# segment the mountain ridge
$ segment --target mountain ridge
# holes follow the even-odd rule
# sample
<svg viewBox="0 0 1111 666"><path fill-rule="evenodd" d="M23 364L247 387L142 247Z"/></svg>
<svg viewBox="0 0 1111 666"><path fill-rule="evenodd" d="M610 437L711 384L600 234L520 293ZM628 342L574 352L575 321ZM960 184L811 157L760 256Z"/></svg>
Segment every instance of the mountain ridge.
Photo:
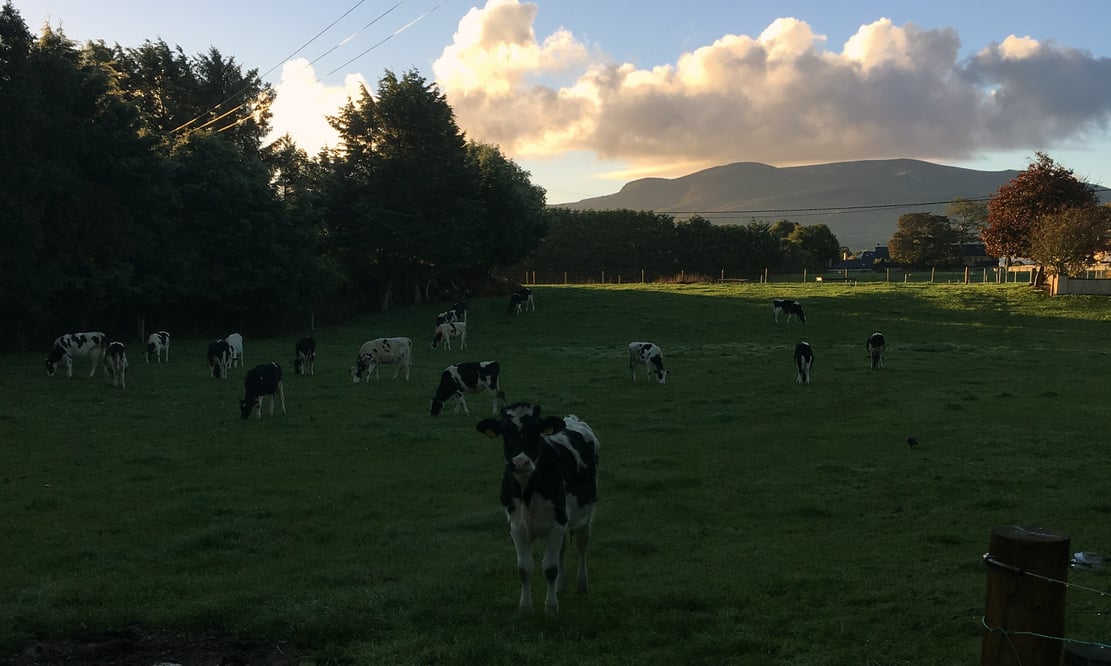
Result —
<svg viewBox="0 0 1111 666"><path fill-rule="evenodd" d="M675 178L646 178L628 182L614 194L557 204L552 207L580 210L636 209L674 214L678 220L697 214L715 223L747 224L753 217L764 223L786 218L804 225L826 224L842 243L855 251L886 244L895 231L899 215L914 212L943 214L948 202L956 198L985 199L1021 172L1015 170L983 171L950 166L908 158L880 160L862 160L780 168L757 162L739 162L712 167Z"/></svg>

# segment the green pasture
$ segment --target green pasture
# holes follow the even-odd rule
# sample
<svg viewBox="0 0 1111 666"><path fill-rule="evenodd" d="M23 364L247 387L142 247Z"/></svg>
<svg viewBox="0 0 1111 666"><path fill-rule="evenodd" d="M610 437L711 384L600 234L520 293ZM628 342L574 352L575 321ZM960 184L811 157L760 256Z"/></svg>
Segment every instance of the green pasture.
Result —
<svg viewBox="0 0 1111 666"><path fill-rule="evenodd" d="M986 574L980 561L993 527L1010 524L1043 526L1070 535L1073 549L1111 553L1111 499L1108 490L1111 301L1098 298L1049 298L1022 284L811 284L537 286L537 312L510 317L504 298L472 300L467 351L430 350L435 305L364 318L355 325L318 331L317 376L292 375L294 339L255 339L244 329L247 366L276 359L285 367L287 416L239 419L243 369L223 381L208 378L204 340L173 339L169 364L145 364L140 343L131 340L127 390L113 389L101 370L89 380L87 360L76 360L73 379L45 376L42 353L4 356L0 383L0 663L43 639L64 639L130 625L288 640L312 663L391 664L978 664ZM460 360L499 360L508 399L538 401L548 413L579 415L601 440L600 500L589 554L591 594L563 594L560 618L543 616L541 581L535 581L536 613L520 618L514 554L498 499L501 447L473 427L492 410L488 396L469 397L470 414L427 415L440 370ZM363 340L400 334L415 339L413 379L352 385L347 370ZM1068 590L1068 635L1081 640L1111 640L1107 600L1082 588ZM629 380L626 345L634 339L659 343L671 374L666 385ZM791 353L798 340L810 341L816 355L812 385L796 385ZM771 297L798 297L807 311L807 324L772 322ZM888 337L886 369L870 371L863 342L875 330ZM1070 582L1107 591L1109 574L1072 572Z"/></svg>

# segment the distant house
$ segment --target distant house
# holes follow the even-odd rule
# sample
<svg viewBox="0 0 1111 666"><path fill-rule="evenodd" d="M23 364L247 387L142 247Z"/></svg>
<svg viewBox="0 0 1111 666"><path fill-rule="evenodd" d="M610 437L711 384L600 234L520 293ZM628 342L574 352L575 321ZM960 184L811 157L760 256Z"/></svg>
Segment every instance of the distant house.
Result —
<svg viewBox="0 0 1111 666"><path fill-rule="evenodd" d="M999 258L988 255L984 243L964 243L961 249L961 266L976 268L985 267L992 267L997 266L999 262Z"/></svg>
<svg viewBox="0 0 1111 666"><path fill-rule="evenodd" d="M890 262L890 255L887 246L876 246L875 250L862 252L860 255L852 259L846 259L832 263L830 270L840 271L851 270L861 271L866 270L873 270L877 264L885 264Z"/></svg>

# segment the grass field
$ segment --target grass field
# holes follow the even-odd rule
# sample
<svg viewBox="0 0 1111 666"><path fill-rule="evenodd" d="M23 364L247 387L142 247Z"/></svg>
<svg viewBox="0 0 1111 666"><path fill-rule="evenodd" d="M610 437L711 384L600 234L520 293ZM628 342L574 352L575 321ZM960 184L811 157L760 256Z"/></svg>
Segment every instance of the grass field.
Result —
<svg viewBox="0 0 1111 666"><path fill-rule="evenodd" d="M1073 550L1111 551L1111 497L1106 493L1110 302L1097 298L1048 298L1022 285L864 284L536 287L537 312L508 317L503 299L477 299L471 305L467 351L430 350L434 305L364 319L354 326L318 331L317 376L292 376L293 341L245 338L246 365L277 359L286 370L287 417L240 420L243 369L226 381L209 379L202 340L173 340L169 364L147 365L132 342L127 390L118 390L78 359L73 379L45 377L41 354L6 356L0 380L0 662L15 661L36 643L84 639L127 626L289 642L303 663L415 664L684 663L789 664L978 664L986 574L980 560L994 526L1039 525L1070 535ZM592 593L563 595L560 618L518 617L514 554L498 499L501 445L474 430L492 406L485 395L469 399L471 415L427 415L440 370L458 360L500 360L507 397L538 402L550 413L576 414L593 427L601 442L600 498L590 555ZM364 339L400 335L415 338L413 380L352 385L346 370ZM1068 636L1103 642L1111 636L1100 595L1069 589ZM667 385L629 380L626 346L632 339L658 342L671 372ZM816 357L811 386L795 385L791 351L800 338L812 343ZM769 299L783 296L802 300L809 323L773 323ZM877 329L887 336L886 369L869 371L863 341ZM1072 581L1106 591L1100 573L1072 573Z"/></svg>

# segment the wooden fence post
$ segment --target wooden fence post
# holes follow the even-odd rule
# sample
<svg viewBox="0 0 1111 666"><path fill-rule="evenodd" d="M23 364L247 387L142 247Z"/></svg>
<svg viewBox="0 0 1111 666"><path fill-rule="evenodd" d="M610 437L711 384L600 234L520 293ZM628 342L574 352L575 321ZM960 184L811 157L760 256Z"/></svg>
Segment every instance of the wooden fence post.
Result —
<svg viewBox="0 0 1111 666"><path fill-rule="evenodd" d="M931 269L931 273L930 282L933 283L935 282L936 267L932 267Z"/></svg>
<svg viewBox="0 0 1111 666"><path fill-rule="evenodd" d="M1060 664L1063 652L1065 597L1070 554L1070 537L1044 529L1011 525L992 529L989 550L983 557L987 572L984 624L986 628L982 643L981 666L1016 666L1036 664Z"/></svg>
<svg viewBox="0 0 1111 666"><path fill-rule="evenodd" d="M641 269L640 274L640 282L643 284L645 281L645 273L644 269Z"/></svg>
<svg viewBox="0 0 1111 666"><path fill-rule="evenodd" d="M605 272L603 269L601 272L601 284L605 284Z"/></svg>
<svg viewBox="0 0 1111 666"><path fill-rule="evenodd" d="M803 276L802 281L805 284L807 280L807 269L804 268Z"/></svg>
<svg viewBox="0 0 1111 666"><path fill-rule="evenodd" d="M968 285L969 283L970 285L970 267L966 266L965 265L964 272L964 284Z"/></svg>

